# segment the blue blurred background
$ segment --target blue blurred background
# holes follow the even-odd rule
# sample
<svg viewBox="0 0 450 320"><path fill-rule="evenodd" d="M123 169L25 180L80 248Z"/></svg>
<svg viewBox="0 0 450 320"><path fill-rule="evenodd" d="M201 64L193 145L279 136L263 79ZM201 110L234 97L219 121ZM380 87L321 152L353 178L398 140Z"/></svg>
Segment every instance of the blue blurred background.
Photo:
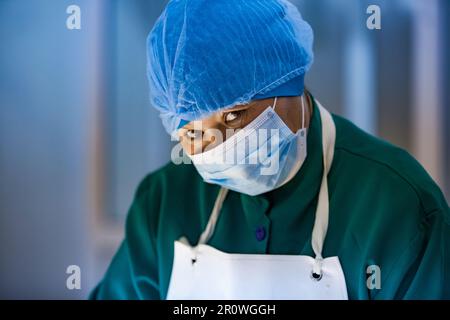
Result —
<svg viewBox="0 0 450 320"><path fill-rule="evenodd" d="M0 298L17 299L83 299L101 278L123 235L123 222L138 182L149 172L169 161L172 143L162 127L157 114L149 105L146 79L145 38L167 1L161 0L35 0L0 0ZM293 0L315 31L315 63L307 78L307 87L330 110L348 118L367 131L405 148L421 162L450 199L450 41L450 0ZM77 264L81 270L81 290L69 290L66 286L66 267ZM66 27L67 7L74 4L81 8L81 30L70 30ZM366 26L368 6L373 4L381 7L381 30L369 30Z"/></svg>

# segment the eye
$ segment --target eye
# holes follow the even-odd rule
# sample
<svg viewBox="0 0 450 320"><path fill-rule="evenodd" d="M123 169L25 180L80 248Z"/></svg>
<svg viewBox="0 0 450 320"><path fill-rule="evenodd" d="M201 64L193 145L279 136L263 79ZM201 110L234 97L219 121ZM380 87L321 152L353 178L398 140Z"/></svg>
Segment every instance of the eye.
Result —
<svg viewBox="0 0 450 320"><path fill-rule="evenodd" d="M185 135L188 139L193 140L197 139L201 137L201 131L199 130L194 130L190 129L192 130L187 130L185 133Z"/></svg>
<svg viewBox="0 0 450 320"><path fill-rule="evenodd" d="M228 122L232 121L238 118L238 116L237 112L232 112L228 113L225 117L225 121Z"/></svg>
<svg viewBox="0 0 450 320"><path fill-rule="evenodd" d="M232 111L224 114L223 119L224 123L228 126L232 126L234 127L239 126L242 120L244 114L246 110L239 110L235 111Z"/></svg>

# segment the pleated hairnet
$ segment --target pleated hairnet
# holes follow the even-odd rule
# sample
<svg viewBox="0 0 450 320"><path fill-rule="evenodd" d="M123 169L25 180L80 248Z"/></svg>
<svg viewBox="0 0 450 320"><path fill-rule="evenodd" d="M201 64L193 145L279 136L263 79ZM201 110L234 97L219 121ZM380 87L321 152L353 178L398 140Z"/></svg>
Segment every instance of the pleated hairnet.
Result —
<svg viewBox="0 0 450 320"><path fill-rule="evenodd" d="M313 60L313 33L308 23L304 21L297 8L287 0L170 0L147 37L147 72L150 88L150 102L160 112L160 116L168 133L174 135L179 127L190 121L204 118L215 112L241 104L247 104L253 99L266 97L284 84L296 88L300 95L303 90L304 75L308 71Z"/></svg>

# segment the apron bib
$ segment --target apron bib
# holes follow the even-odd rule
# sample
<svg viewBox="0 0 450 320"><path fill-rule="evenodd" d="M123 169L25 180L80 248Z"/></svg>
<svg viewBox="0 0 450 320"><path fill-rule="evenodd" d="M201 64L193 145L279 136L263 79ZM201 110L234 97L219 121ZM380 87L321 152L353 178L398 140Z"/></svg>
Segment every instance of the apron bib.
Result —
<svg viewBox="0 0 450 320"><path fill-rule="evenodd" d="M167 296L168 300L188 300L192 299L213 300L301 300L305 299L322 300L344 300L348 299L344 274L338 256L322 258L322 249L328 226L328 217L329 209L327 175L330 169L334 154L334 149L336 130L331 114L317 102L322 123L322 136L324 172L322 178L311 241L315 257L303 255L236 254L222 252L206 244L212 235L228 190L224 188L220 190L207 225L196 246L191 246L184 237L174 242L174 258L171 277Z"/></svg>

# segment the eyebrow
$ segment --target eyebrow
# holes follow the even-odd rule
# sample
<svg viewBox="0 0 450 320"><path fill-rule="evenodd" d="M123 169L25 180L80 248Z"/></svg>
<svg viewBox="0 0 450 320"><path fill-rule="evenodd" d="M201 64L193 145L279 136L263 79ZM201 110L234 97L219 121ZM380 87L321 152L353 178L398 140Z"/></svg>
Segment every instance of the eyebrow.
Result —
<svg viewBox="0 0 450 320"><path fill-rule="evenodd" d="M235 111L246 109L253 106L258 102L254 101L244 105L238 105L234 107L228 109L222 110L220 111L223 113L225 113Z"/></svg>

